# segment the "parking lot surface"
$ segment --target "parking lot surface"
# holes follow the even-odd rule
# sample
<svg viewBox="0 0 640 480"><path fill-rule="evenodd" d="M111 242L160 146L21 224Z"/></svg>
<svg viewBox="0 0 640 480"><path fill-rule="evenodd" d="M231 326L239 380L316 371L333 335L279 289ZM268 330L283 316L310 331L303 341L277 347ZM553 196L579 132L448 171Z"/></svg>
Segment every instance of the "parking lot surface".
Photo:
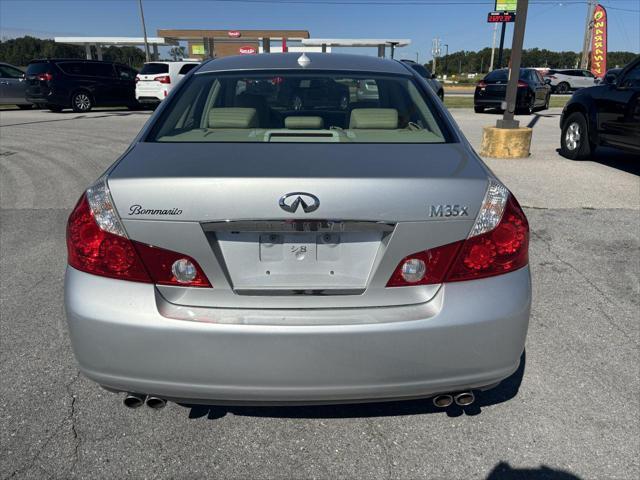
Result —
<svg viewBox="0 0 640 480"><path fill-rule="evenodd" d="M118 396L108 393L78 374L74 361L64 319L62 289L66 255L64 236L66 218L81 192L123 151L149 116L148 112L98 111L87 114L20 111L0 111L1 305L0 338L0 473L3 478L301 478L636 479L640 474L640 408L639 301L640 159L610 150L599 151L594 161L572 162L557 155L559 109L519 119L534 128L532 156L524 160L486 160L524 205L532 227L531 262L534 285L534 301L526 352L521 369L497 389L481 394L473 408L436 411L429 400L372 404L313 407L188 407L170 403L164 410L126 410ZM482 127L495 123L496 116L459 109L452 113L473 145L479 147Z"/></svg>

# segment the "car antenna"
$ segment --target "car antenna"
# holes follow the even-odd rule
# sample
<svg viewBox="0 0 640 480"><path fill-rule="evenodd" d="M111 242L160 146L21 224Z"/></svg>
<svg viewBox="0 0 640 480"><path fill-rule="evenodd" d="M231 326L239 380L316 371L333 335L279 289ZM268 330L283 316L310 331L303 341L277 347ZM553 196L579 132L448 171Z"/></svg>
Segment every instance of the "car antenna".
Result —
<svg viewBox="0 0 640 480"><path fill-rule="evenodd" d="M297 63L302 67L304 68L308 66L311 62L310 58L303 52L301 56L297 59Z"/></svg>

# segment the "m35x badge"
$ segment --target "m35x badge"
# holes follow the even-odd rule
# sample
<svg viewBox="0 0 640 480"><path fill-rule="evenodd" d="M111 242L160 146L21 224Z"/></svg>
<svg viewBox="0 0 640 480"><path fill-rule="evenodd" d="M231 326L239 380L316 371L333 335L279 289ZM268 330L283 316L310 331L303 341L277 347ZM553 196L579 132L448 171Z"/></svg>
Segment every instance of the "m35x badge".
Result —
<svg viewBox="0 0 640 480"><path fill-rule="evenodd" d="M449 217L468 216L468 206L464 205L452 204L446 204L444 205L431 205L429 211L429 217Z"/></svg>

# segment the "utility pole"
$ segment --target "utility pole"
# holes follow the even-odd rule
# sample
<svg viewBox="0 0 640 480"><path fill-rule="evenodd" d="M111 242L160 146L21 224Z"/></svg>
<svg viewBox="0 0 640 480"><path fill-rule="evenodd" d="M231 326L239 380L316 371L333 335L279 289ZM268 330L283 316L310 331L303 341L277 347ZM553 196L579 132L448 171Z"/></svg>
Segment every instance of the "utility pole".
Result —
<svg viewBox="0 0 640 480"><path fill-rule="evenodd" d="M487 71L491 72L493 70L495 53L496 37L497 33L498 23L494 23L493 34L492 43L491 56L489 70Z"/></svg>
<svg viewBox="0 0 640 480"><path fill-rule="evenodd" d="M520 69L528 6L528 0L517 0L517 6L515 24L512 45L509 74L506 96L506 106L502 120L497 120L496 128L513 129L517 129L520 123L514 119L516 105L517 89Z"/></svg>
<svg viewBox="0 0 640 480"><path fill-rule="evenodd" d="M436 72L437 62L437 58L440 54L440 39L437 37L433 39L432 48L433 65L432 72L435 76Z"/></svg>
<svg viewBox="0 0 640 480"><path fill-rule="evenodd" d="M145 23L142 2L142 0L138 0L141 19L143 31L144 40L145 52L146 62L150 62L150 54Z"/></svg>
<svg viewBox="0 0 640 480"><path fill-rule="evenodd" d="M588 67L589 57L589 53L591 42L592 31L593 23L593 18L595 7L595 0L588 0L587 11L587 15L585 23L582 52L580 64L580 69L585 69Z"/></svg>
<svg viewBox="0 0 640 480"><path fill-rule="evenodd" d="M448 51L449 45L447 44L442 45L446 48L445 52L443 68L443 75L447 75L447 69Z"/></svg>

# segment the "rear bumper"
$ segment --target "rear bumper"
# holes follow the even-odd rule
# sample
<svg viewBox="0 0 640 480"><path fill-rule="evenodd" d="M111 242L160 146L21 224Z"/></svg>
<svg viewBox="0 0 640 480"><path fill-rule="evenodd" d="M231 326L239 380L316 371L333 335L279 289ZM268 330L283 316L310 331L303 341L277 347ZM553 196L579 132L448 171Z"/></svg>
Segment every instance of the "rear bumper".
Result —
<svg viewBox="0 0 640 480"><path fill-rule="evenodd" d="M530 273L528 267L509 274L482 280L445 284L429 304L401 307L331 310L335 317L351 318L357 310L360 319L370 317L374 323L307 325L266 325L263 319L274 312L255 310L207 309L219 313L220 323L171 319L159 314L159 303L165 302L152 286L97 277L68 268L65 283L65 305L74 351L81 370L87 377L113 390L153 394L171 399L205 403L262 404L318 403L426 397L436 393L488 386L506 378L518 368L528 326L531 297ZM314 320L315 310L282 310L282 318L289 315Z"/></svg>
<svg viewBox="0 0 640 480"><path fill-rule="evenodd" d="M137 88L135 93L136 99L139 103L158 103L168 96L169 88L149 88L143 89Z"/></svg>
<svg viewBox="0 0 640 480"><path fill-rule="evenodd" d="M503 102L506 102L506 96L499 97L499 96L481 94L476 92L474 95L474 106L482 106L488 108L502 108ZM529 105L531 98L530 94L521 89L518 89L516 99L516 107L521 108Z"/></svg>
<svg viewBox="0 0 640 480"><path fill-rule="evenodd" d="M52 89L48 94L26 94L26 101L33 103L54 105L63 106L70 106L70 100L69 95L65 92L58 92Z"/></svg>

